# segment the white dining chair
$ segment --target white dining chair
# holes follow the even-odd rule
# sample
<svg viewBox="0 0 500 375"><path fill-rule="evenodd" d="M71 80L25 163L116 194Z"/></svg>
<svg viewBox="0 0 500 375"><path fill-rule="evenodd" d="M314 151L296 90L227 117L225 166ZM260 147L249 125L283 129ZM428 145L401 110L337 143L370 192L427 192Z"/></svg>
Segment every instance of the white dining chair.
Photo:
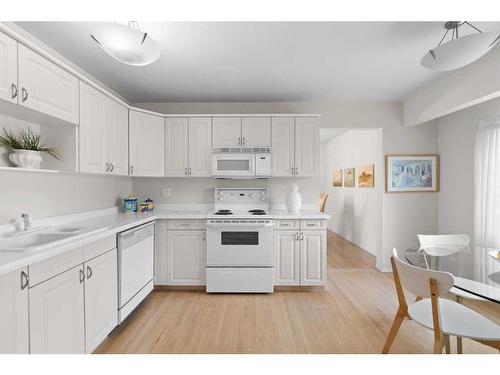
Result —
<svg viewBox="0 0 500 375"><path fill-rule="evenodd" d="M446 353L450 353L450 336L465 337L495 348L500 351L500 326L487 318L459 303L441 297L448 293L454 283L453 274L416 267L402 261L398 257L396 249L393 249L393 254L391 262L396 289L399 307L383 348L382 353L388 352L401 325L405 318L411 319L434 332L434 353L441 354L444 346L446 349ZM408 306L404 293L403 287L419 297L416 301Z"/></svg>

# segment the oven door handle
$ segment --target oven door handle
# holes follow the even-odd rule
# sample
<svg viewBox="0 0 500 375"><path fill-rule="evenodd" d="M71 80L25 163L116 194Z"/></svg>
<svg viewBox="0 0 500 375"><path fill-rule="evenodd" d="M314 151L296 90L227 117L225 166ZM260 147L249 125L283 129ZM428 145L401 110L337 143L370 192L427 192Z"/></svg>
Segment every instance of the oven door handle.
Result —
<svg viewBox="0 0 500 375"><path fill-rule="evenodd" d="M274 223L213 223L207 222L207 226L210 227L221 227L242 228L249 228L247 227L256 228L262 228L273 227Z"/></svg>

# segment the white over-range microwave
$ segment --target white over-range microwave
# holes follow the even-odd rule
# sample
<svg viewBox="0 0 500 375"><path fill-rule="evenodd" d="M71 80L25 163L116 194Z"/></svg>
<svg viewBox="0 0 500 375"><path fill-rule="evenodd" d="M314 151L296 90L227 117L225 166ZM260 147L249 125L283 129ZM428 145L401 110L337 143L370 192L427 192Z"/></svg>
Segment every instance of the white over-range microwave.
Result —
<svg viewBox="0 0 500 375"><path fill-rule="evenodd" d="M271 178L272 169L271 148L214 148L212 151L212 177L217 178L237 179L252 178Z"/></svg>

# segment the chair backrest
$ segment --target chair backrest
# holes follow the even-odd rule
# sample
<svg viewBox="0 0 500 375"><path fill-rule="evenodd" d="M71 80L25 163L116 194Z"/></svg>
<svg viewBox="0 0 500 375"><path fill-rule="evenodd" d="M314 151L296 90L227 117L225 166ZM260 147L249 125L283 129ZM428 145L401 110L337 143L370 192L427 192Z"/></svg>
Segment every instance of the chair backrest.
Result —
<svg viewBox="0 0 500 375"><path fill-rule="evenodd" d="M454 286L454 278L450 273L420 268L406 263L399 259L395 247L393 250L393 257L401 284L406 289L410 291L417 296L424 298L430 298L430 279L435 279L437 283L437 292L438 296L443 296Z"/></svg>
<svg viewBox="0 0 500 375"><path fill-rule="evenodd" d="M324 212L325 210L326 203L328 196L328 194L326 193L322 193L320 196L320 212Z"/></svg>
<svg viewBox="0 0 500 375"><path fill-rule="evenodd" d="M418 237L420 245L420 250L424 251L430 255L437 256L444 256L459 252L465 250L469 248L470 241L470 237L465 234L439 235L423 235L419 234Z"/></svg>

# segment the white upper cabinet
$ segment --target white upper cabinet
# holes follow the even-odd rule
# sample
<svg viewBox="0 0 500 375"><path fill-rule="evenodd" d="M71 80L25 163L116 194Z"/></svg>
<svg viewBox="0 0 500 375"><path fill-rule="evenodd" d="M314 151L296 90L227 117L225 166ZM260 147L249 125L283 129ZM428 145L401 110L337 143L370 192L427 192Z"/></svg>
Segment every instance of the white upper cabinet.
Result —
<svg viewBox="0 0 500 375"><path fill-rule="evenodd" d="M212 135L211 118L198 118L189 118L189 175L196 177L210 177L212 172L211 169L211 139Z"/></svg>
<svg viewBox="0 0 500 375"><path fill-rule="evenodd" d="M0 350L0 354L29 354L29 336L28 329L29 325L28 308L28 289L27 268L23 268L0 276Z"/></svg>
<svg viewBox="0 0 500 375"><path fill-rule="evenodd" d="M310 177L318 175L319 171L319 150L320 146L319 135L319 122L317 117L295 117L295 172L297 176Z"/></svg>
<svg viewBox="0 0 500 375"><path fill-rule="evenodd" d="M91 353L106 337L118 324L118 312L117 308L118 304L117 269L117 250L113 249L85 263L84 265L86 277L85 284L85 323L86 353Z"/></svg>
<svg viewBox="0 0 500 375"><path fill-rule="evenodd" d="M19 44L18 49L18 80L19 96L18 103L26 107L69 122L77 124L79 119L78 90L78 79L66 71L56 65L23 45Z"/></svg>
<svg viewBox="0 0 500 375"><path fill-rule="evenodd" d="M80 108L79 149L80 171L90 173L102 173L124 175L128 175L128 112L127 108L113 100L94 88L82 82L80 86Z"/></svg>
<svg viewBox="0 0 500 375"><path fill-rule="evenodd" d="M2 99L14 103L18 103L18 88L17 84L18 80L17 75L17 42L13 39L2 33L0 33L0 99Z"/></svg>
<svg viewBox="0 0 500 375"><path fill-rule="evenodd" d="M219 117L221 118L213 117L213 147L240 147L242 142L241 135L241 117Z"/></svg>
<svg viewBox="0 0 500 375"><path fill-rule="evenodd" d="M45 281L31 288L29 292L30 342L30 352L37 354L81 354L85 353L84 314L84 279L82 265L71 269Z"/></svg>
<svg viewBox="0 0 500 375"><path fill-rule="evenodd" d="M165 126L163 117L158 116L131 110L129 112L129 144L130 176L140 176L163 177L165 172L164 163L164 130Z"/></svg>
<svg viewBox="0 0 500 375"><path fill-rule="evenodd" d="M272 174L274 176L294 176L295 141L295 132L294 117L272 117L272 161L273 165Z"/></svg>
<svg viewBox="0 0 500 375"><path fill-rule="evenodd" d="M242 146L247 147L271 147L271 117L242 117Z"/></svg>
<svg viewBox="0 0 500 375"><path fill-rule="evenodd" d="M95 173L106 173L109 169L107 166L108 161L107 146L107 136L105 131L107 123L106 114L106 104L105 95L97 90L82 82L80 85L80 115L79 140L79 158L80 172Z"/></svg>
<svg viewBox="0 0 500 375"><path fill-rule="evenodd" d="M107 159L109 164L108 169L109 173L116 175L128 175L128 108L109 98L106 97L107 101L106 110L106 117L108 120L106 126L107 148Z"/></svg>
<svg viewBox="0 0 500 375"><path fill-rule="evenodd" d="M165 123L165 166L165 176L170 177L183 177L188 175L189 167L188 162L189 154L188 150L189 144L188 134L189 134L188 118L166 118Z"/></svg>

